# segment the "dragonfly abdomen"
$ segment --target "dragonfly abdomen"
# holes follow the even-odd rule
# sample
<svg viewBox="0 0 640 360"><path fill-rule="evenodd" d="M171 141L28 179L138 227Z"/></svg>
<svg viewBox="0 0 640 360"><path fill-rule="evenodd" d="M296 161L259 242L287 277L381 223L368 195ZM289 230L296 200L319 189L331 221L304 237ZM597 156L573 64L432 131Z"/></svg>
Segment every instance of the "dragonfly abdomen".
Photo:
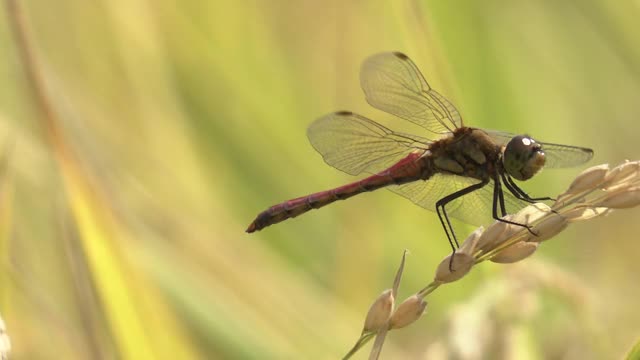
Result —
<svg viewBox="0 0 640 360"><path fill-rule="evenodd" d="M287 219L296 217L313 209L317 209L339 200L347 199L361 193L373 191L391 185L398 185L424 178L425 173L420 163L416 161L420 158L420 154L413 153L403 159L388 169L379 173L358 181L336 188L289 200L273 206L259 214L256 218L249 226L246 231L250 233L261 230L265 227L278 223Z"/></svg>

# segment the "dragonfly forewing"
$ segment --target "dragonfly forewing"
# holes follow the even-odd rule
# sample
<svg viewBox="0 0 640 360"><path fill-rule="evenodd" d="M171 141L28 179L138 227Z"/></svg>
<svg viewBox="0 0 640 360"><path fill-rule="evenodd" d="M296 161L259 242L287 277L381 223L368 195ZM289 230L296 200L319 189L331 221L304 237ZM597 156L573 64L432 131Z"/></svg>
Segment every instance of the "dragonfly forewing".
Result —
<svg viewBox="0 0 640 360"><path fill-rule="evenodd" d="M550 168L565 168L577 166L588 162L593 156L593 150L588 148L564 145L548 143L542 142L542 147L545 153L546 160L545 161L545 167Z"/></svg>
<svg viewBox="0 0 640 360"><path fill-rule="evenodd" d="M458 111L448 100L431 88L417 67L406 55L395 52L376 54L370 57L363 63L360 76L362 89L365 93L367 101L374 107L412 122L436 134L442 134L449 133L462 126L462 120Z"/></svg>
<svg viewBox="0 0 640 360"><path fill-rule="evenodd" d="M411 153L426 151L430 143L427 139L412 135L395 132L363 116L350 112L342 111L326 115L312 123L308 129L307 135L312 145L323 157L326 163L350 175L357 175L363 173L375 174L388 168Z"/></svg>

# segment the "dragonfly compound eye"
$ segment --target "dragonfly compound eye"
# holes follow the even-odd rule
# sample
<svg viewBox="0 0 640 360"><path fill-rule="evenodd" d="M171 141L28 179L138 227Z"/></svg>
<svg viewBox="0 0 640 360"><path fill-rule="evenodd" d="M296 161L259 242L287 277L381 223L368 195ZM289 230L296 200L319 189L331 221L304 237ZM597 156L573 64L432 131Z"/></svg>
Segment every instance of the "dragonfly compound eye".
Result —
<svg viewBox="0 0 640 360"><path fill-rule="evenodd" d="M518 180L527 180L534 176L544 166L545 160L545 155L539 143L527 136L520 135L512 138L507 145L504 151L503 158L503 165L508 174Z"/></svg>

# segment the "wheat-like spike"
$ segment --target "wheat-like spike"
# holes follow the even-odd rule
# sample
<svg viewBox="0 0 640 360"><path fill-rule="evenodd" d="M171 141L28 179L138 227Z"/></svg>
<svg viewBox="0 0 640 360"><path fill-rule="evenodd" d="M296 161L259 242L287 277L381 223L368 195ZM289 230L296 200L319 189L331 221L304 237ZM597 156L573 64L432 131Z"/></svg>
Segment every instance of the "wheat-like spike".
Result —
<svg viewBox="0 0 640 360"><path fill-rule="evenodd" d="M559 195L551 207L543 203L535 203L524 208L515 214L507 215L505 219L530 226L535 236L523 227L496 221L485 229L481 227L475 230L455 253L444 258L437 268L434 280L421 290L409 297L393 311L393 303L404 264L404 255L396 279L393 295L390 290L385 291L373 304L365 322L365 329L355 346L344 358L349 358L377 334L377 340L371 355L374 360L378 358L387 331L407 326L414 322L423 314L427 304L424 298L436 290L441 285L459 280L472 270L475 265L487 260L498 263L513 263L531 256L538 248L542 242L551 239L573 223L583 221L610 214L615 209L624 209L640 205L640 161L626 161L612 169L606 164L590 167L576 177L565 192ZM387 319L383 325L381 318Z"/></svg>

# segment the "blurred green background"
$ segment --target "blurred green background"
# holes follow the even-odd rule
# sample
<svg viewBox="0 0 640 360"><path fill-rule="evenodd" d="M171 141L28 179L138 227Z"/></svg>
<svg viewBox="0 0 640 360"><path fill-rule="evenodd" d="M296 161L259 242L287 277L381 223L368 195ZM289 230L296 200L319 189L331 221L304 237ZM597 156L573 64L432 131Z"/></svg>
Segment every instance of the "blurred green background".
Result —
<svg viewBox="0 0 640 360"><path fill-rule="evenodd" d="M52 144L28 82L3 7L0 20L0 138L8 163L0 178L1 260L0 313L7 325L14 359L159 358L326 359L342 357L358 338L368 306L379 293L390 286L403 250L410 249L399 301L431 282L435 267L450 250L436 216L385 190L366 194L249 235L243 231L257 213L281 201L344 184L354 179L326 165L306 140L306 128L317 116L347 108L389 125L397 120L368 106L358 84L359 65L368 56L381 51L403 51L413 59L432 86L456 104L468 125L529 134L544 141L589 146L597 151L592 165L638 159L640 95L640 4L636 1L324 1L90 1L20 1L49 97L59 117L62 144ZM428 314L412 326L389 333L382 358L620 358L640 335L638 272L640 213L637 208L576 225L543 245L534 257L518 265L483 264L463 280L441 288L429 298ZM546 171L524 187L532 194L556 195L581 169ZM355 358L367 358L368 346Z"/></svg>

